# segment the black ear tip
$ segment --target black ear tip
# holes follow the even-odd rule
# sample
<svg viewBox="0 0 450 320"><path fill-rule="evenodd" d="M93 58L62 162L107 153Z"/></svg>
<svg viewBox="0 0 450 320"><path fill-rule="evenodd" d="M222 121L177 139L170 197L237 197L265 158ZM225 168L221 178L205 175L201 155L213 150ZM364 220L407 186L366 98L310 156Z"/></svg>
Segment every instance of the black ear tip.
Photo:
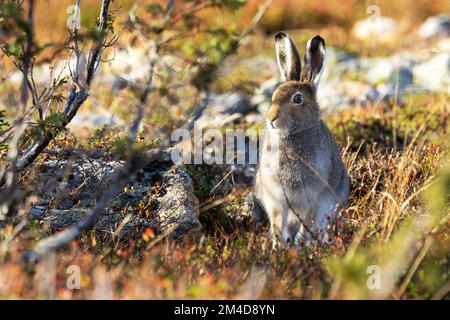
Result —
<svg viewBox="0 0 450 320"><path fill-rule="evenodd" d="M316 37L311 38L311 43L310 41L311 47L316 48L320 46L320 45L325 46L325 40L319 35L314 36Z"/></svg>
<svg viewBox="0 0 450 320"><path fill-rule="evenodd" d="M275 40L278 41L288 36L287 35L284 31L280 31L276 33L275 36Z"/></svg>

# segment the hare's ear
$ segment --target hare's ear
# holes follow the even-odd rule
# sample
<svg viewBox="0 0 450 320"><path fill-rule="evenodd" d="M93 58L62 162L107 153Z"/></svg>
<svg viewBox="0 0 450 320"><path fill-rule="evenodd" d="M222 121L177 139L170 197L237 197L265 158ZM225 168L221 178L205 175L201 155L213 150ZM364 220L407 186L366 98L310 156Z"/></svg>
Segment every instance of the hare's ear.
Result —
<svg viewBox="0 0 450 320"><path fill-rule="evenodd" d="M326 54L325 45L325 40L318 35L308 40L306 47L306 52L304 58L304 67L302 75L302 81L309 83L315 88L317 88L320 78L322 72L324 67Z"/></svg>
<svg viewBox="0 0 450 320"><path fill-rule="evenodd" d="M277 60L283 81L296 80L300 80L301 70L301 60L297 50L291 38L286 33L281 31L276 34L275 37Z"/></svg>

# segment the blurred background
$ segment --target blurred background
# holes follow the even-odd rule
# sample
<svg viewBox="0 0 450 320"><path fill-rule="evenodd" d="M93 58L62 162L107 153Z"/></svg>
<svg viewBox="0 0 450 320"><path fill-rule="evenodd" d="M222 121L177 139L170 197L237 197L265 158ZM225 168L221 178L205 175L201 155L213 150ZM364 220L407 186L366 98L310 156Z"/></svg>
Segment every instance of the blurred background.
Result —
<svg viewBox="0 0 450 320"><path fill-rule="evenodd" d="M257 28L260 32L270 35L279 30L286 30L297 29L333 31L337 34L341 34L342 40L338 38L328 39L328 42L336 46L346 47L346 39L349 46L351 31L357 21L368 18L374 12L367 12L367 8L373 4L380 8L379 14L394 19L398 25L400 34L404 35L413 34L428 17L449 12L450 4L446 1L419 0L412 2L407 0L391 1L363 1L351 0L333 1L275 0L274 3L259 23ZM68 17L67 8L75 2L68 0L55 1L44 0L36 2L36 21L39 25L36 31L38 39L42 41L60 41L66 38L66 31L63 27ZM262 2L257 0L248 0L243 7L232 13L223 12L219 15L213 11L208 11L204 13L207 23L235 23L241 27L246 27L251 20ZM99 1L93 0L86 0L81 2L81 25L93 25L100 5ZM116 5L126 12L130 10L134 3L133 1L117 0ZM153 1L157 3L164 4L164 1ZM47 14L50 7L53 14Z"/></svg>
<svg viewBox="0 0 450 320"><path fill-rule="evenodd" d="M175 40L167 50L167 59L172 59L186 71L193 62L199 63L211 61L218 64L210 90L216 93L236 92L244 94L248 100L262 92L270 92L279 79L274 57L273 34L280 30L288 30L301 51L309 38L319 33L327 42L328 58L322 88L319 92L319 101L324 109L334 109L389 99L395 95L398 100L407 92L426 92L431 89L449 93L448 51L450 46L448 36L450 3L446 1L359 1L355 0L333 1L299 1L277 0L270 2L270 7L258 22L252 33L241 42L237 52L231 55L219 66L220 57L235 38L248 27L263 1L251 0L247 1L231 0L217 6L206 7L196 13L198 31L180 41ZM118 0L114 2L116 13L115 24L120 36L116 46L107 50L104 56L112 61L102 64L100 75L95 79L111 89L118 77L137 82L145 79L146 71L141 67L148 62L148 43L156 33L148 32L144 35L136 36L136 29L126 25L131 12L138 10L139 18L151 28L159 13L156 8L164 6L164 1L136 2ZM66 25L73 15L73 1L58 1L45 0L36 2L35 19L35 41L42 46L36 60L36 65L48 65L49 60L64 59L67 52L61 49L67 39ZM123 92L114 99L101 93L93 96L104 112L116 126L128 122L130 114L114 107L123 103L120 97L129 95ZM93 29L100 4L98 0L81 1L81 25L84 30ZM180 123L175 119L197 102L189 101L185 106L182 101L168 111L175 110L167 124L172 129ZM71 126L80 125L85 120L96 128L109 121L102 116L97 120L95 115L86 114L84 118L77 117ZM158 120L159 112L166 109L166 104L153 107L153 120L146 119L149 128ZM4 75L14 70L10 60L3 58ZM176 2L174 7L189 12L189 2ZM46 74L36 71L35 76L42 85L48 80ZM175 97L180 88L173 84L168 96ZM19 82L20 74L16 72L11 77ZM3 98L8 94L8 90L4 88ZM253 100L268 98L260 95ZM266 105L259 110L264 113ZM102 86L97 86L95 90L101 90ZM179 28L179 22L172 27ZM195 90L189 95L196 96ZM10 100L14 99L12 90Z"/></svg>
<svg viewBox="0 0 450 320"><path fill-rule="evenodd" d="M398 101L406 92L426 92L430 90L449 93L449 23L450 1L421 0L417 1L359 1L355 0L329 1L278 0L267 2L270 6L258 22L250 35L241 41L237 51L230 55L224 54L243 30L248 27L258 10L264 2L256 0L227 0L199 9L195 13L194 32L180 40L174 40L163 54L176 65L187 61L189 65L211 63L216 64L210 90L216 93L237 92L246 95L249 100L259 93L270 92L279 79L274 53L273 34L280 30L288 30L302 53L306 40L319 33L326 41L329 54L322 88L319 92L319 102L324 109L330 110L377 101L385 101L395 97ZM158 8L163 8L166 1L128 1L118 0L114 2L115 26L119 38L115 46L104 53L105 61L97 78L99 94L93 94L98 106L113 113L110 117L118 125L129 120L130 114L114 107L123 103L122 96L129 97L127 92L122 92L114 98L101 94L122 79L138 82L146 78L145 66L148 62L148 45L158 34L156 30L160 12ZM43 0L35 3L35 40L41 47L36 58L36 66L48 66L57 61L66 59L67 24L73 19L74 1L65 0L61 1ZM173 129L180 115L199 101L182 102L175 98L184 95L195 96L203 90L185 91L179 85L170 90L163 86L159 93L169 93L171 120L167 120L168 129ZM100 4L98 0L81 1L81 29L88 31L94 27ZM180 22L175 23L171 31L186 27L192 3L175 1L175 10L185 11L184 26L180 28ZM10 74L14 69L10 59L3 57L1 62L5 73L15 81L20 81L20 73ZM143 32L130 25L130 12L134 12L149 29ZM154 121L146 119L148 129L160 120L159 106L165 111L167 106L163 103L155 107L152 116ZM48 72L35 71L35 76L40 85L48 81ZM9 91L6 83L2 90L14 102L14 91ZM107 120L88 115L93 123L104 124ZM258 109L264 114L265 105ZM223 55L228 57L219 63ZM260 100L268 97L259 95ZM193 72L188 67L185 72ZM93 105L88 101L88 108Z"/></svg>

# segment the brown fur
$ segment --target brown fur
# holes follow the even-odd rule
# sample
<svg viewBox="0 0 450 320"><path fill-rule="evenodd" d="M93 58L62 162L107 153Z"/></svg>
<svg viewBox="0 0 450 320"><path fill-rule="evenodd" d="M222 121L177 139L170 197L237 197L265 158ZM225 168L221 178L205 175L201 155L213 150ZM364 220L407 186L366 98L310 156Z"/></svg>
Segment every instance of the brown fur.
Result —
<svg viewBox="0 0 450 320"><path fill-rule="evenodd" d="M298 53L292 41L285 33L278 33L276 39L279 68L286 81L277 88L273 94L271 106L267 113L267 129L261 157L253 191L254 209L254 216L257 220L267 215L274 245L290 241L308 241L314 236L323 236L327 221L326 215L334 216L339 209L346 205L349 188L349 181L346 170L340 156L339 149L331 133L321 119L316 97L317 87L324 62L325 46L323 39L317 36L308 41L303 70L301 71ZM293 97L301 93L301 102L295 102Z"/></svg>

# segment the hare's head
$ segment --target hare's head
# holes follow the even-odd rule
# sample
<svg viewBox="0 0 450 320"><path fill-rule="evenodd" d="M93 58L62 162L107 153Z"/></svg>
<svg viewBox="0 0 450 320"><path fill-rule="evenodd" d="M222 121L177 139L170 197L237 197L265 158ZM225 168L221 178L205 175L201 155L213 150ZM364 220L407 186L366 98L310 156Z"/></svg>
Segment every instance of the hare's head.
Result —
<svg viewBox="0 0 450 320"><path fill-rule="evenodd" d="M321 73L323 69L325 57L325 42L319 35L312 38L307 42L305 55L303 61L303 66L298 52L291 38L284 32L278 32L275 36L277 59L283 82L274 92L272 98L272 104L267 113L267 122L269 129L277 129L287 134L291 134L302 131L312 126L316 125L319 119L319 107L316 101L316 94Z"/></svg>

